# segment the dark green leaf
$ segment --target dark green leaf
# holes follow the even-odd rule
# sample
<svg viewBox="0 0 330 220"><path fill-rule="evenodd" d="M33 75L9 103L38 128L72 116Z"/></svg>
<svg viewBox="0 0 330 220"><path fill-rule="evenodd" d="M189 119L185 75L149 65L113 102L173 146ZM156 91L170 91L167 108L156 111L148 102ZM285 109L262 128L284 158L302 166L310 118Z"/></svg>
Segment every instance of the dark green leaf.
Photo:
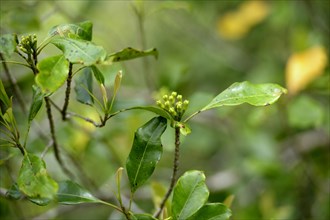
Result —
<svg viewBox="0 0 330 220"><path fill-rule="evenodd" d="M150 50L140 51L130 47L127 48L123 49L123 50L112 54L108 56L107 61L114 62L118 62L133 59L137 58L151 55L155 57L157 60L158 56L158 52L156 48L148 49Z"/></svg>
<svg viewBox="0 0 330 220"><path fill-rule="evenodd" d="M135 134L133 145L130 153L127 159L126 164L126 168L132 192L136 191L138 187L145 183L152 174L154 170L156 165L160 159L162 152L161 136L165 130L167 126L167 120L162 117L155 117L148 122L137 130Z"/></svg>
<svg viewBox="0 0 330 220"><path fill-rule="evenodd" d="M86 66L90 66L94 64L100 63L104 61L106 57L106 52L103 47L95 45L95 44L89 41L78 39L74 39L61 37L57 37L52 39L51 39L50 43L51 42L61 50L63 51L65 58L71 62L72 63L77 63L82 64Z"/></svg>
<svg viewBox="0 0 330 220"><path fill-rule="evenodd" d="M287 90L280 86L276 84L253 84L249 82L245 81L246 82L237 82L233 84L217 96L206 106L202 110L202 111L222 106L230 106L239 105L244 103L248 103L255 106L264 106L272 104L278 100L281 95L287 92Z"/></svg>
<svg viewBox="0 0 330 220"><path fill-rule="evenodd" d="M230 209L225 206L224 204L218 203L208 203L210 204L206 204L200 209L199 209L197 213L187 219L190 220L201 220L199 219L208 220L227 220L230 218L231 214L231 213Z"/></svg>
<svg viewBox="0 0 330 220"><path fill-rule="evenodd" d="M30 108L29 117L29 123L33 120L40 109L42 105L43 101L45 95L38 86L33 85L33 100L32 104Z"/></svg>
<svg viewBox="0 0 330 220"><path fill-rule="evenodd" d="M55 92L58 89L64 84L68 76L69 66L69 62L62 55L58 55L58 56L49 57L45 59L38 63L37 67L39 72L38 73L35 79L37 85L41 88L42 92L47 94Z"/></svg>
<svg viewBox="0 0 330 220"><path fill-rule="evenodd" d="M104 81L105 81L104 77L101 71L94 65L91 66L95 79L100 83L98 84L103 84L104 86Z"/></svg>
<svg viewBox="0 0 330 220"><path fill-rule="evenodd" d="M188 171L181 176L178 181L174 189L172 203L172 211L173 219L176 220L187 219L195 213L204 205L208 198L209 192L205 183L205 176L203 172L194 170L195 171Z"/></svg>
<svg viewBox="0 0 330 220"><path fill-rule="evenodd" d="M19 190L17 183L14 183L6 193L6 197L8 198L17 200L23 197L23 195Z"/></svg>
<svg viewBox="0 0 330 220"><path fill-rule="evenodd" d="M48 175L44 161L38 157L32 154L25 154L19 173L18 180L18 184L19 190L32 200L41 202L39 201L52 200L54 197L58 189L58 184Z"/></svg>
<svg viewBox="0 0 330 220"><path fill-rule="evenodd" d="M52 28L49 32L49 36L52 37L58 35L62 37L70 37L75 36L80 38L84 40L91 41L92 39L92 31L93 25L91 21L85 21L80 23L74 24L64 24L58 25Z"/></svg>
<svg viewBox="0 0 330 220"><path fill-rule="evenodd" d="M84 69L83 73L80 74L76 77L75 84L76 100L84 104L91 105L92 105L94 101L89 92L90 92L92 93L93 89L93 80L91 72L91 67L90 69L89 67Z"/></svg>
<svg viewBox="0 0 330 220"><path fill-rule="evenodd" d="M64 204L69 204L69 205L73 204L88 203L93 203L101 201L95 197L89 192L81 186L78 184L69 180L58 183L60 184L59 185L59 189L57 195L58 202Z"/></svg>
<svg viewBox="0 0 330 220"><path fill-rule="evenodd" d="M0 53L4 54L5 57L9 57L13 54L16 49L17 44L15 38L16 36L13 34L5 34L7 35L2 35L0 38Z"/></svg>
<svg viewBox="0 0 330 220"><path fill-rule="evenodd" d="M27 197L28 200L40 206L44 206L49 204L52 200L53 199L45 198L39 198Z"/></svg>

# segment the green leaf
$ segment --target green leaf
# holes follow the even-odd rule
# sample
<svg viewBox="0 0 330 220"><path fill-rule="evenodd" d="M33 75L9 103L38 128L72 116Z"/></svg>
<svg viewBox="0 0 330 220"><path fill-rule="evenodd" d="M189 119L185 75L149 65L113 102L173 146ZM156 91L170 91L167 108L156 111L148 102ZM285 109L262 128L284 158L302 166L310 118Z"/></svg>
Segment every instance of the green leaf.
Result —
<svg viewBox="0 0 330 220"><path fill-rule="evenodd" d="M85 68L82 73L77 76L75 80L75 84L76 100L84 104L91 105L94 103L93 97L89 94L93 92L93 80L91 72L91 68L87 67L89 68ZM85 90L87 89L88 91Z"/></svg>
<svg viewBox="0 0 330 220"><path fill-rule="evenodd" d="M6 193L6 197L8 198L17 200L23 197L23 195L19 190L17 183L14 183Z"/></svg>
<svg viewBox="0 0 330 220"><path fill-rule="evenodd" d="M100 83L98 84L103 84L104 86L104 81L105 81L104 77L101 71L94 65L91 66L95 79Z"/></svg>
<svg viewBox="0 0 330 220"><path fill-rule="evenodd" d="M208 220L227 220L230 218L231 214L231 213L230 209L225 206L224 204L220 203L208 203L210 204L206 204L200 209L192 216L187 219L190 220L201 220L199 219Z"/></svg>
<svg viewBox="0 0 330 220"><path fill-rule="evenodd" d="M287 90L280 86L276 84L253 84L249 82L245 81L243 82L237 82L232 85L217 96L206 106L200 111L202 111L222 106L230 106L239 105L244 103L248 103L255 106L264 106L272 104L277 101L282 94L287 93Z"/></svg>
<svg viewBox="0 0 330 220"><path fill-rule="evenodd" d="M30 108L29 117L28 116L29 123L33 120L40 109L42 105L45 95L38 86L33 85L32 87L33 89L33 100L32 104Z"/></svg>
<svg viewBox="0 0 330 220"><path fill-rule="evenodd" d="M167 120L162 117L155 117L139 128L135 134L133 145L130 153L127 159L126 164L126 168L132 192L136 191L138 187L145 183L152 174L154 170L156 165L161 158L162 152L161 136L165 130L167 126Z"/></svg>
<svg viewBox="0 0 330 220"><path fill-rule="evenodd" d="M148 49L150 50L140 51L130 47L129 47L117 52L112 54L107 57L107 61L114 62L118 62L133 59L137 58L151 55L155 57L157 60L158 56L158 52L156 48Z"/></svg>
<svg viewBox="0 0 330 220"><path fill-rule="evenodd" d="M302 95L300 95L291 100L291 101L288 105L288 122L290 126L294 127L299 129L316 128L322 125L322 124L325 120L325 113L323 108L321 104L319 103L314 99L308 96Z"/></svg>
<svg viewBox="0 0 330 220"><path fill-rule="evenodd" d="M68 76L69 66L69 62L62 55L58 55L58 56L49 57L43 60L38 63L37 68L39 72L35 78L37 85L41 88L42 92L47 94L55 92L58 89L64 84Z"/></svg>
<svg viewBox="0 0 330 220"><path fill-rule="evenodd" d="M55 26L48 32L49 36L52 37L58 35L62 37L69 37L76 36L84 40L91 41L92 39L92 31L93 25L91 21L85 21L80 23L74 24L63 24Z"/></svg>
<svg viewBox="0 0 330 220"><path fill-rule="evenodd" d="M63 51L65 58L71 62L72 63L77 63L82 64L86 66L90 66L94 64L100 63L104 61L106 57L106 52L103 47L95 45L95 44L89 41L79 39L75 39L60 37L56 37L58 38L53 38L50 42L52 43L61 50Z"/></svg>
<svg viewBox="0 0 330 220"><path fill-rule="evenodd" d="M95 197L89 192L81 186L78 184L69 180L58 183L60 184L59 185L59 189L57 193L57 198L59 203L64 204L73 205L71 204L89 203L93 203L100 202L100 200Z"/></svg>
<svg viewBox="0 0 330 220"><path fill-rule="evenodd" d="M181 122L176 122L176 127L177 125L180 129L180 133L185 136L189 135L191 132L191 130L189 126L188 125L188 124Z"/></svg>
<svg viewBox="0 0 330 220"><path fill-rule="evenodd" d="M0 99L3 103L5 105L6 109L10 107L11 107L11 101L8 96L5 90L2 80L0 78ZM1 108L0 111L1 115L2 114L1 112Z"/></svg>
<svg viewBox="0 0 330 220"><path fill-rule="evenodd" d="M5 57L9 57L13 54L16 49L17 44L15 39L16 37L16 35L12 34L5 34L0 37L0 53L4 54Z"/></svg>
<svg viewBox="0 0 330 220"><path fill-rule="evenodd" d="M172 211L173 219L176 220L187 219L195 213L204 205L208 198L209 192L205 183L205 175L200 171L192 170L194 171L188 171L181 176L178 181L174 189L173 195L172 206Z"/></svg>
<svg viewBox="0 0 330 220"><path fill-rule="evenodd" d="M166 111L163 109L153 106L136 106L128 109L132 110L135 109L139 109L148 111L152 112L169 120L172 122L174 120L170 114Z"/></svg>
<svg viewBox="0 0 330 220"><path fill-rule="evenodd" d="M147 214L135 214L133 215L134 219L139 220L158 220L152 216L153 215Z"/></svg>
<svg viewBox="0 0 330 220"><path fill-rule="evenodd" d="M20 169L17 183L18 183L19 190L32 200L40 203L52 200L56 194L58 188L58 184L47 174L46 166L44 161L38 157L32 154L26 154L24 157L21 168Z"/></svg>

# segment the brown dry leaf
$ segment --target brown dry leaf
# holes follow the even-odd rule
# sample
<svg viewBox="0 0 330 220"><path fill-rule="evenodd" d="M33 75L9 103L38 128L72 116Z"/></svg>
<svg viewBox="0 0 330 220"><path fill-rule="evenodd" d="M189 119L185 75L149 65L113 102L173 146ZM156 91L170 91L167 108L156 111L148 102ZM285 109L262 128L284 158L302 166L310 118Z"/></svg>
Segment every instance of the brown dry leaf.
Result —
<svg viewBox="0 0 330 220"><path fill-rule="evenodd" d="M294 95L305 88L312 81L323 73L328 61L328 59L325 48L321 46L315 46L299 53L295 53L289 57L286 68L286 83L289 94Z"/></svg>
<svg viewBox="0 0 330 220"><path fill-rule="evenodd" d="M217 25L218 31L221 36L227 39L235 40L244 37L248 33L251 28L265 19L269 12L268 5L263 1L258 1L252 0L254 1L248 1L241 4L239 8L235 11L228 12L219 18Z"/></svg>

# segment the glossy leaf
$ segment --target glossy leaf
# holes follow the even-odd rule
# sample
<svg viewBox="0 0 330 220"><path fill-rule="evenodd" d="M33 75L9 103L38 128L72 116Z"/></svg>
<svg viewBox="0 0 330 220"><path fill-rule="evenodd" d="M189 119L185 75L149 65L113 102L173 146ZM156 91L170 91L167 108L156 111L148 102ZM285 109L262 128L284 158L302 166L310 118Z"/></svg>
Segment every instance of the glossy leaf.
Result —
<svg viewBox="0 0 330 220"><path fill-rule="evenodd" d="M108 56L107 61L116 62L118 62L133 59L150 55L155 57L157 60L158 56L158 52L156 48L148 49L150 50L140 51L130 47L128 47L116 53L112 54Z"/></svg>
<svg viewBox="0 0 330 220"><path fill-rule="evenodd" d="M98 82L99 84L103 84L104 86L104 81L105 81L104 77L101 71L94 65L92 65L91 68L93 72L95 78Z"/></svg>
<svg viewBox="0 0 330 220"><path fill-rule="evenodd" d="M40 109L42 105L44 97L45 97L44 93L42 93L41 89L37 86L34 85L32 86L33 90L33 98L32 105L31 105L28 119L30 123L33 120Z"/></svg>
<svg viewBox="0 0 330 220"><path fill-rule="evenodd" d="M0 53L4 54L5 57L9 57L13 54L16 49L17 44L15 38L16 36L13 34L7 34L0 36Z"/></svg>
<svg viewBox="0 0 330 220"><path fill-rule="evenodd" d="M178 181L174 189L172 203L172 211L173 219L176 220L187 219L195 213L204 205L208 198L209 192L205 183L205 176L203 172L194 170L195 171L188 171L181 176Z"/></svg>
<svg viewBox="0 0 330 220"><path fill-rule="evenodd" d="M26 154L24 157L21 168L20 169L17 183L18 183L19 190L31 199L37 202L44 201L44 202L52 200L56 194L58 188L58 184L47 174L46 166L44 161L38 157L32 154Z"/></svg>
<svg viewBox="0 0 330 220"><path fill-rule="evenodd" d="M89 192L81 186L78 184L74 182L67 180L69 181L64 181L59 183L59 189L57 193L57 198L59 203L64 204L73 205L71 204L90 203L100 202L100 200L95 197Z"/></svg>
<svg viewBox="0 0 330 220"><path fill-rule="evenodd" d="M78 39L67 38L61 37L57 37L50 40L51 44L52 43L61 50L63 51L65 58L71 62L72 63L77 63L82 64L86 66L90 66L94 64L101 63L106 57L106 52L103 47L96 45L93 43L89 41Z"/></svg>
<svg viewBox="0 0 330 220"><path fill-rule="evenodd" d="M162 117L155 117L139 128L135 134L133 145L129 155L126 162L126 168L132 192L136 192L137 188L147 181L152 174L154 170L156 165L160 159L163 151L161 141L161 136L165 130L167 126L167 120Z"/></svg>
<svg viewBox="0 0 330 220"><path fill-rule="evenodd" d="M280 86L276 84L253 84L249 82L245 81L246 82L237 82L232 85L217 96L206 106L200 111L202 111L222 106L230 106L239 105L244 103L248 103L255 106L264 106L272 104L278 100L281 95L287 92L287 90Z"/></svg>
<svg viewBox="0 0 330 220"><path fill-rule="evenodd" d="M92 98L89 92L91 92L92 94L93 88L93 80L91 70L92 69L88 67L83 70L84 71L77 76L76 75L75 84L76 100L84 104L91 105L94 103L93 96Z"/></svg>
<svg viewBox="0 0 330 220"><path fill-rule="evenodd" d="M69 66L69 64L67 60L61 55L57 55L59 56L55 56L47 58L39 62L37 66L39 72L35 78L37 85L41 88L42 92L47 94L55 92L58 89L64 84L68 76Z"/></svg>
<svg viewBox="0 0 330 220"><path fill-rule="evenodd" d="M231 211L223 204L219 203L208 203L210 204L206 204L201 208L192 216L187 219L190 220L197 220L201 219L206 220L227 220L229 219L231 215Z"/></svg>
<svg viewBox="0 0 330 220"><path fill-rule="evenodd" d="M74 24L64 24L58 25L52 28L48 33L50 37L52 37L58 35L62 37L71 37L75 36L81 38L81 39L91 41L92 39L92 31L93 25L91 21L85 21L80 23Z"/></svg>

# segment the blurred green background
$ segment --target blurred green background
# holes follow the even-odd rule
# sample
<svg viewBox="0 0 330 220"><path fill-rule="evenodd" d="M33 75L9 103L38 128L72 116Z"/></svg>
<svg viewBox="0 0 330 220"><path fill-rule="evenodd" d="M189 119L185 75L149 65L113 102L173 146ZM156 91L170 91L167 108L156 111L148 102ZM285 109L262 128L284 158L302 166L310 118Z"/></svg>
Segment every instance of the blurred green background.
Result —
<svg viewBox="0 0 330 220"><path fill-rule="evenodd" d="M142 104L153 104L155 97L162 92L175 90L190 100L189 114L208 103L211 99L236 81L250 81L254 83L277 83L285 87L288 83L287 63L290 56L318 45L329 53L330 2L325 0L255 1L250 4L245 1L81 1L10 1L0 0L1 34L16 33L20 36L27 33L37 33L39 43L46 37L49 29L58 24L79 22L90 19L93 23L93 42L103 46L109 53L118 51L129 46L138 49L158 48L159 54L158 61L151 57L129 61L103 68L109 89L117 71L122 69L124 74L121 87L115 105L115 109ZM318 74L297 92L283 97L276 104L266 107L253 107L246 105L235 107L225 107L200 114L189 123L193 133L182 139L180 173L192 169L203 170L206 175L212 202L223 202L230 194L235 196L232 206L233 219L241 220L256 219L305 219L326 220L330 218L329 134L330 130L329 101L330 92L329 67L325 65ZM111 120L104 128L96 129L79 120L68 123L61 122L59 113L55 115L57 135L65 161L76 174L76 181L100 197L113 200L115 188L114 174L119 167L124 165L132 143L135 130L154 115L141 111L132 111L121 114ZM37 206L27 201L13 201L5 198L4 194L17 176L22 158L16 149L0 148L0 172L1 178L0 219L121 219L119 215L107 207L100 205L59 206L55 204L44 207ZM167 186L170 178L174 143L173 131L169 128L163 137L164 154L149 183L156 182ZM48 143L38 136L38 129L48 132L47 119L44 110L37 115L38 123L32 127L27 150L40 155ZM24 95L27 104L31 103L32 94L33 74L23 67L8 64ZM143 209L153 213L151 186L147 185L137 192L137 203ZM45 158L50 175L57 180L66 179L55 160L52 151L48 151ZM91 117L96 113L90 108L78 103L72 93L72 101L69 109ZM40 58L60 53L54 46L48 46ZM51 97L57 102L62 103L64 94L62 89ZM17 106L15 113L18 122L27 120ZM1 65L1 78L10 91L8 82ZM130 195L126 179L123 183L123 194ZM20 125L23 135L26 123ZM17 56L10 60L20 60Z"/></svg>

